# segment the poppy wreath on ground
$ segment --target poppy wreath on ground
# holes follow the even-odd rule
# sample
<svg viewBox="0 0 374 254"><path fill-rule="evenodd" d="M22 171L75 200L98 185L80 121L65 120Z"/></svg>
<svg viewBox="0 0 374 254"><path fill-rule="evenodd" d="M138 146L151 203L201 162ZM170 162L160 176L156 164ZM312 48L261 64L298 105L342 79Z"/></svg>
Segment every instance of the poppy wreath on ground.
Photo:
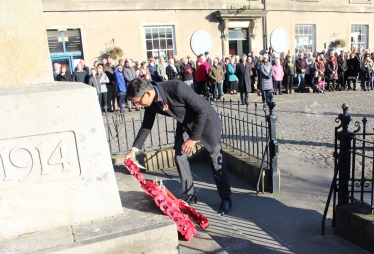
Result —
<svg viewBox="0 0 374 254"><path fill-rule="evenodd" d="M147 194L153 198L156 204L164 214L168 216L177 226L177 228L181 235L185 237L186 240L191 240L196 233L196 229L192 221L199 225L201 228L205 229L209 226L209 222L203 215L198 212L191 206L182 200L177 198L161 183L160 185L154 182L144 179L144 177L139 170L138 166L131 160L128 159L124 161L124 164L129 171L141 185L141 187L145 192Z"/></svg>

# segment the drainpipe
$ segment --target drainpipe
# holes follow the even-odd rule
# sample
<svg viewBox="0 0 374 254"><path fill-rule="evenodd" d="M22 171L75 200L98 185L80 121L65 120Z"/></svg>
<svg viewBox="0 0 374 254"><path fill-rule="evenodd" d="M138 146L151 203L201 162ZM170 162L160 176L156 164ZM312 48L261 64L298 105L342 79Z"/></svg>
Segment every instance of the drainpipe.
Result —
<svg viewBox="0 0 374 254"><path fill-rule="evenodd" d="M268 48L268 44L267 40L268 34L267 16L266 16L262 18L263 28L264 33L263 44L265 50L269 49ZM267 9L266 4L266 0L263 0L264 4L264 11L268 10Z"/></svg>

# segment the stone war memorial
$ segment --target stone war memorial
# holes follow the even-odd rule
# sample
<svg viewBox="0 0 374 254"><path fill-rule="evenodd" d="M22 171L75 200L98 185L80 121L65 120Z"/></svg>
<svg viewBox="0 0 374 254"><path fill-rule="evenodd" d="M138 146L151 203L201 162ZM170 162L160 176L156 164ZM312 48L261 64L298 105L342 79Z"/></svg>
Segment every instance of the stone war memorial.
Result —
<svg viewBox="0 0 374 254"><path fill-rule="evenodd" d="M78 243L79 236L101 229L94 222L98 221L103 225L122 225L117 231L117 238L121 237L118 233L126 229L126 223L121 223L129 213L122 205L108 147L102 118L98 103L95 89L82 83L73 83L53 82L52 69L49 58L47 37L42 15L42 4L40 0L26 0L20 1L4 0L0 13L0 61L5 64L0 69L0 75L5 78L0 79L0 130L0 253L26 253L49 249L44 253L104 253L115 245L112 240L116 237L106 237L113 232L102 232L99 240L84 241L93 237L81 237L82 241ZM121 247L130 243L122 238ZM95 246L89 251L85 246ZM84 229L95 225L95 229ZM55 246L61 248L54 251Z"/></svg>

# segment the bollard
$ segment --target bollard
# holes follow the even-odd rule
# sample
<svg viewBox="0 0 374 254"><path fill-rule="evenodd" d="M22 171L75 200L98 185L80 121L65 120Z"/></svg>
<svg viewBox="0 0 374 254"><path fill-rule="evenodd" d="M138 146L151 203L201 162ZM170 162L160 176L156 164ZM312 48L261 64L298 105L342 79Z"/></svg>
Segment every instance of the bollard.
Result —
<svg viewBox="0 0 374 254"><path fill-rule="evenodd" d="M266 102L269 109L269 114L266 115L266 119L268 124L269 132L269 136L270 140L269 145L269 153L270 165L271 175L270 182L271 190L274 195L278 195L280 192L280 176L278 170L277 162L278 148L278 144L276 138L276 123L278 118L277 117L274 113L274 107L276 106L276 102L273 101L274 94L272 92L269 97L270 97L270 101Z"/></svg>
<svg viewBox="0 0 374 254"><path fill-rule="evenodd" d="M342 106L343 114L338 115L338 119L341 121L342 131L337 133L337 139L339 140L339 144L340 149L338 157L339 163L338 161L339 169L338 167L339 176L338 199L338 204L340 205L349 204L349 190L350 168L351 155L350 151L353 137L353 133L348 130L349 123L352 121L352 116L348 115L348 106L345 102Z"/></svg>

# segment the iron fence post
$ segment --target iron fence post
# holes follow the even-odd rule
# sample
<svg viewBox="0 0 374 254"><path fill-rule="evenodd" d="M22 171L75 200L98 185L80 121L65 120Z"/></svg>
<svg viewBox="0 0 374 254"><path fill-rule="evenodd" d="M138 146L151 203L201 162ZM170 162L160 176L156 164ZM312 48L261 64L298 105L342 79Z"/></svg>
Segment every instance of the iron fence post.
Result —
<svg viewBox="0 0 374 254"><path fill-rule="evenodd" d="M268 124L269 132L269 140L270 138L269 147L269 154L271 175L270 184L272 193L276 195L280 193L280 176L278 170L277 162L278 148L278 144L276 138L276 124L278 117L274 114L274 110L273 110L277 103L273 101L274 94L272 92L270 95L270 101L266 103L269 109L269 114L266 115L266 119Z"/></svg>
<svg viewBox="0 0 374 254"><path fill-rule="evenodd" d="M348 106L345 102L342 106L343 114L339 114L338 118L341 122L342 130L343 131L337 132L337 138L339 141L339 148L340 146L338 158L339 162L338 163L339 167L338 170L339 174L338 201L338 205L343 205L349 203L349 188L350 170L351 152L350 154L351 145L353 137L353 133L348 130L349 124L352 120L352 116L348 115Z"/></svg>

